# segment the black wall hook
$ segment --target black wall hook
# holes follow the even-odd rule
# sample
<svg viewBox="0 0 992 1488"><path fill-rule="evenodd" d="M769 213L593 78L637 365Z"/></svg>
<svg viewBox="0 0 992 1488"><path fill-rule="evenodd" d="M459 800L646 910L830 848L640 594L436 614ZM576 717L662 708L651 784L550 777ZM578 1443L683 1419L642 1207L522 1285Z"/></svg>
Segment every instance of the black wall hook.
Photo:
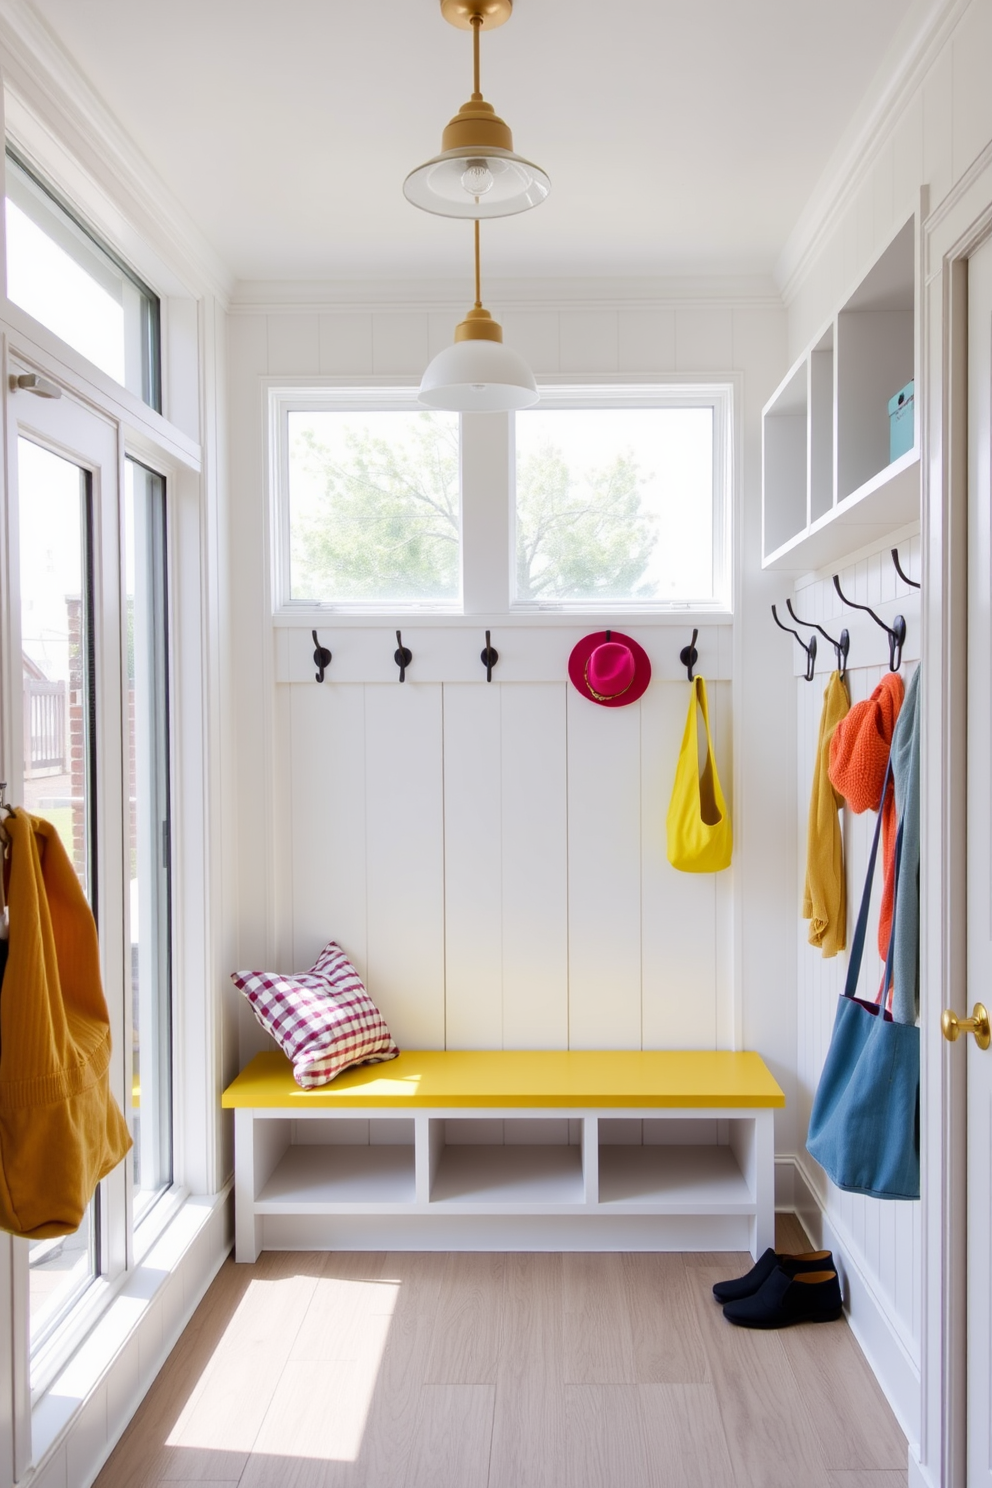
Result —
<svg viewBox="0 0 992 1488"><path fill-rule="evenodd" d="M331 663L332 653L329 649L319 644L316 629L311 632L315 648L313 655L314 664L318 668L315 679L317 683L323 683L325 675L325 668Z"/></svg>
<svg viewBox="0 0 992 1488"><path fill-rule="evenodd" d="M485 635L486 645L479 657L486 668L486 680L488 684L492 681L492 670L499 658L499 653L491 644L491 630L486 630Z"/></svg>
<svg viewBox="0 0 992 1488"><path fill-rule="evenodd" d="M394 654L394 660L399 668L399 682L404 684L406 668L412 661L412 652L402 644L401 631L396 630L397 648Z"/></svg>
<svg viewBox="0 0 992 1488"><path fill-rule="evenodd" d="M688 679L691 683L694 679L694 668L698 660L698 652L696 648L696 643L698 635L698 629L694 627L690 644L682 648L679 654L681 663L686 666Z"/></svg>
<svg viewBox="0 0 992 1488"><path fill-rule="evenodd" d="M892 627L888 626L869 606L851 601L844 595L839 582L839 576L835 574L832 581L838 596L846 606L867 612L877 625L887 633L889 648L889 671L894 672L899 671L902 659L902 649L906 636L906 621L902 615L895 616Z"/></svg>
<svg viewBox="0 0 992 1488"><path fill-rule="evenodd" d="M773 618L777 626L795 637L807 657L807 663L805 675L805 680L812 681L814 676L815 662L817 651L817 639L815 634L811 636L808 645L796 630L784 625L778 617L776 605L772 603L771 610Z"/></svg>
<svg viewBox="0 0 992 1488"><path fill-rule="evenodd" d="M898 548L894 546L891 550L891 557L896 571L899 577L907 584L913 588L921 590L922 584L911 579L903 570L899 559Z"/></svg>
<svg viewBox="0 0 992 1488"><path fill-rule="evenodd" d="M837 668L842 678L846 676L850 644L850 636L848 628L842 628L839 639L833 638L823 627L816 622L803 621L795 612L790 599L786 599L786 604L788 611L797 624L817 630L835 649L837 661Z"/></svg>

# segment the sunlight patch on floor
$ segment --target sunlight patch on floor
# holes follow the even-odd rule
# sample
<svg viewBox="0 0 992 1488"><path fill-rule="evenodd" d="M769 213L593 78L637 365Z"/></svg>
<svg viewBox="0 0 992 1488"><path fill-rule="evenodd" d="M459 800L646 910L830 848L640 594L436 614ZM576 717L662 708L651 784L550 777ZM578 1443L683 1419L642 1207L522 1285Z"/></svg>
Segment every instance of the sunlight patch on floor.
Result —
<svg viewBox="0 0 992 1488"><path fill-rule="evenodd" d="M400 1282L303 1277L252 1281L167 1439L168 1447L247 1453L351 1462L358 1458L400 1289ZM273 1353L272 1339L287 1336L287 1318L299 1316L289 1349Z"/></svg>

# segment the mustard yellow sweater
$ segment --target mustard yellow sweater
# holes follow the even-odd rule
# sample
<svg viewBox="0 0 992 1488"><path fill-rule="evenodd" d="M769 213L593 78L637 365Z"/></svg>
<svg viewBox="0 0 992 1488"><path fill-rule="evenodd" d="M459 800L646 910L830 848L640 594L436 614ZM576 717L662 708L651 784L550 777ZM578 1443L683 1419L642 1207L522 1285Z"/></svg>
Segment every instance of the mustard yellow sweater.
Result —
<svg viewBox="0 0 992 1488"><path fill-rule="evenodd" d="M846 896L841 827L838 813L845 798L835 790L828 777L831 739L838 724L851 708L846 682L836 670L829 678L824 694L809 811L807 849L807 869L803 901L803 917L811 921L808 936L809 944L820 947L825 958L835 956L846 945Z"/></svg>
<svg viewBox="0 0 992 1488"><path fill-rule="evenodd" d="M78 1228L97 1183L122 1159L132 1144L125 1120L109 1091L110 1027L100 976L97 932L91 911L54 826L19 809L3 823L10 839L10 861L6 870L10 925L8 958L0 991L0 1228L31 1239L62 1235Z"/></svg>

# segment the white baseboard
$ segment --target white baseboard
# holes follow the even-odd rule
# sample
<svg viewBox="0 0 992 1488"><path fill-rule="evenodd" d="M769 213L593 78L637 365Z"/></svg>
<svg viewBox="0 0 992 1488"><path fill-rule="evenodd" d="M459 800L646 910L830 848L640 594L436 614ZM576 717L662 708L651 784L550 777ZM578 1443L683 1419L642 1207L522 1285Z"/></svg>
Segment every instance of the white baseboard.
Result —
<svg viewBox="0 0 992 1488"><path fill-rule="evenodd" d="M220 1195L187 1200L32 1412L33 1466L17 1488L90 1488L232 1247L233 1239L233 1201L230 1184Z"/></svg>
<svg viewBox="0 0 992 1488"><path fill-rule="evenodd" d="M795 1211L815 1247L833 1251L844 1296L845 1308L850 1326L910 1445L910 1463L914 1463L921 1422L921 1369L891 1320L854 1245L842 1227L825 1214L800 1157L781 1156L776 1158L776 1208ZM932 1488L916 1461L917 1479L909 1478L916 1488Z"/></svg>

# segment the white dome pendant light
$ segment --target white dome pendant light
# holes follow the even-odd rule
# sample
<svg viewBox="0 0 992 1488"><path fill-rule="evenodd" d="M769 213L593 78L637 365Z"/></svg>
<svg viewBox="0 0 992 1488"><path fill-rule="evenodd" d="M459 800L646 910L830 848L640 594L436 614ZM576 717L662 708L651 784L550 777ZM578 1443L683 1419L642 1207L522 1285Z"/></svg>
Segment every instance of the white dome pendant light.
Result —
<svg viewBox="0 0 992 1488"><path fill-rule="evenodd" d="M441 351L431 362L424 373L418 396L421 402L434 408L460 412L481 411L511 411L530 407L538 401L539 394L533 375L522 357L502 344L502 328L481 304L480 259L480 223L474 222L476 303L455 329L455 344Z"/></svg>
<svg viewBox="0 0 992 1488"><path fill-rule="evenodd" d="M538 166L514 153L511 130L482 97L480 86L480 31L484 25L491 29L506 22L512 13L512 0L441 0L442 16L455 27L473 31L474 92L443 131L441 153L410 173L403 184L404 194L411 203L431 213L449 217L477 219L507 216L527 210L543 202L551 190L548 175Z"/></svg>

